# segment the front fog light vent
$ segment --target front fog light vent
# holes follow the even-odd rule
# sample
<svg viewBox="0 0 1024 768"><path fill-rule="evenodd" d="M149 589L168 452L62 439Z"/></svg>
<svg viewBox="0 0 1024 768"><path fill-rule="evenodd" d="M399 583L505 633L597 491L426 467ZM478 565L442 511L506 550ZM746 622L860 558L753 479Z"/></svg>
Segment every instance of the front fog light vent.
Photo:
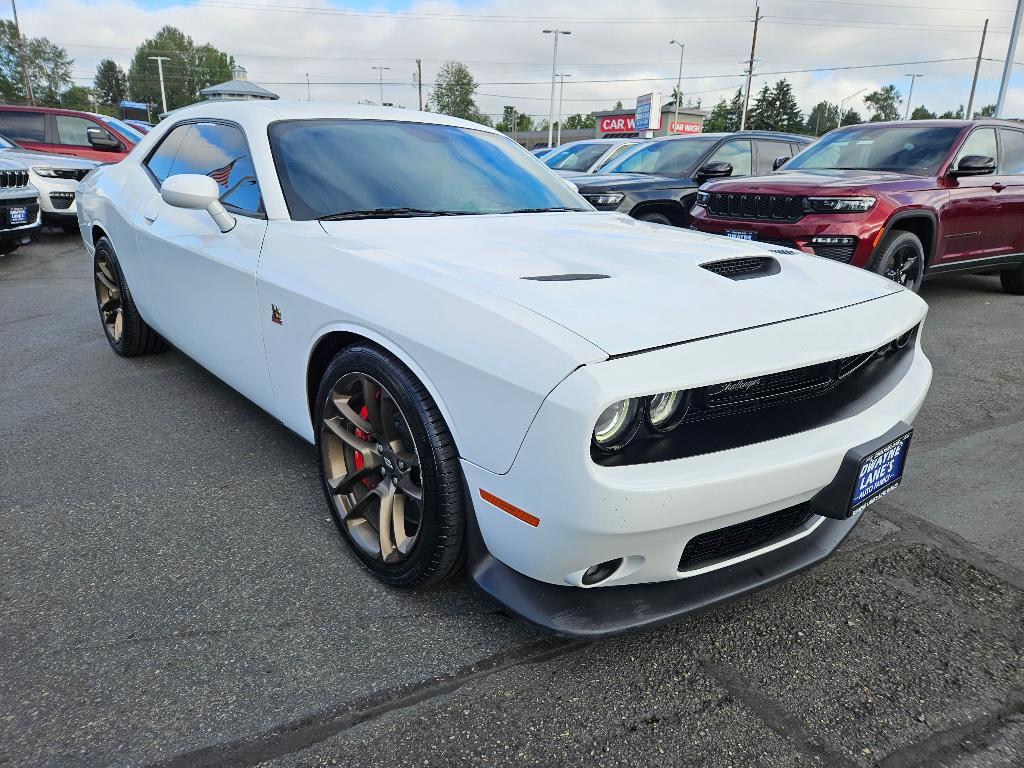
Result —
<svg viewBox="0 0 1024 768"><path fill-rule="evenodd" d="M623 562L623 558L617 558L592 566L585 571L581 579L582 583L587 586L591 586L599 583L611 577L619 568Z"/></svg>

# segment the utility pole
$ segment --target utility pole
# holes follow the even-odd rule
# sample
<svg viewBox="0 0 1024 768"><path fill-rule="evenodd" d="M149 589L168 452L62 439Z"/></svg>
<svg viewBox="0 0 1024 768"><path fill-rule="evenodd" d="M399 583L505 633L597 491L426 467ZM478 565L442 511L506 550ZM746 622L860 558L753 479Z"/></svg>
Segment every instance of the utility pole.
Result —
<svg viewBox="0 0 1024 768"><path fill-rule="evenodd" d="M517 109L514 107L512 107L512 118L511 133L511 137L513 141L517 141L516 137L518 120Z"/></svg>
<svg viewBox="0 0 1024 768"><path fill-rule="evenodd" d="M1012 70L1024 9L1024 0L1018 0L1013 23L1008 50L1003 72L994 116L998 118L1003 116L1003 109L1005 105L1005 98Z"/></svg>
<svg viewBox="0 0 1024 768"><path fill-rule="evenodd" d="M163 113L168 112L162 64L163 62L169 60L169 57L161 56L151 56L147 58L158 62L159 79L162 99Z"/></svg>
<svg viewBox="0 0 1024 768"><path fill-rule="evenodd" d="M922 77L925 75L919 74L907 74L906 76L911 77L911 83L908 95L906 111L905 112L905 120L909 119L912 104L911 103L914 86L917 77Z"/></svg>
<svg viewBox="0 0 1024 768"><path fill-rule="evenodd" d="M674 122L678 125L679 119L679 111L681 99L681 80L683 65L683 61L685 50L685 44L673 39L669 43L680 47L680 53L679 68L678 72L675 102L674 109ZM670 133L672 133L670 125Z"/></svg>
<svg viewBox="0 0 1024 768"><path fill-rule="evenodd" d="M973 111L973 106L979 73L980 65L981 64L989 19L985 19L984 25L977 59L969 97L967 106L966 119L972 119Z"/></svg>
<svg viewBox="0 0 1024 768"><path fill-rule="evenodd" d="M746 90L741 118L740 130L745 130L750 98L752 74L755 59L757 34L759 22L761 18L759 6L755 6L755 13L751 51L746 74Z"/></svg>
<svg viewBox="0 0 1024 768"><path fill-rule="evenodd" d="M423 95L422 72L422 64L421 59L417 58L416 60L417 68L417 79L418 89L419 107L419 111L423 111Z"/></svg>
<svg viewBox="0 0 1024 768"><path fill-rule="evenodd" d="M25 92L25 96L29 105L35 106L35 102L27 67L22 37L20 31L15 0L11 0L15 30L17 39L18 53Z"/></svg>
<svg viewBox="0 0 1024 768"><path fill-rule="evenodd" d="M558 124L556 146L561 146L561 134L563 118L563 103L564 81L565 77L571 77L571 74L560 74L559 77L560 81L558 105Z"/></svg>
<svg viewBox="0 0 1024 768"><path fill-rule="evenodd" d="M555 29L541 30L545 34L553 34L554 38L551 84L549 107L549 115L548 122L549 124L547 148L552 148L553 134L554 108L556 79L558 42L560 35L570 35L571 31Z"/></svg>
<svg viewBox="0 0 1024 768"><path fill-rule="evenodd" d="M307 100L311 102L311 93L310 84L309 73L305 73L305 76L307 84Z"/></svg>
<svg viewBox="0 0 1024 768"><path fill-rule="evenodd" d="M384 103L383 96L383 71L390 70L390 67L380 66L372 66L371 68L379 72L380 94L380 104L382 107Z"/></svg>

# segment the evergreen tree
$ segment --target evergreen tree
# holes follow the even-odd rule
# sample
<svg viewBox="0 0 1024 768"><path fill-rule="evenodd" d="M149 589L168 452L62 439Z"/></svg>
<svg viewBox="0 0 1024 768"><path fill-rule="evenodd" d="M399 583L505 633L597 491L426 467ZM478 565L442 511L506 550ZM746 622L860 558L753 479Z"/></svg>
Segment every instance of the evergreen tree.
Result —
<svg viewBox="0 0 1024 768"><path fill-rule="evenodd" d="M960 105L957 110L948 110L940 115L939 114L939 119L964 119L965 110L964 105Z"/></svg>
<svg viewBox="0 0 1024 768"><path fill-rule="evenodd" d="M862 116L850 107L844 114L841 121L842 126L859 124L864 122Z"/></svg>
<svg viewBox="0 0 1024 768"><path fill-rule="evenodd" d="M162 105L158 64L150 56L165 56L169 59L163 62L164 82L169 110L195 103L199 98L199 90L231 79L230 70L234 63L234 58L208 44L197 46L192 38L173 26L164 26L151 38L143 41L135 50L128 74L132 95L138 101Z"/></svg>
<svg viewBox="0 0 1024 768"><path fill-rule="evenodd" d="M708 132L729 132L738 130L740 121L740 114L743 104L743 90L738 88L732 99L727 101L724 97L711 109L703 124L703 131Z"/></svg>
<svg viewBox="0 0 1024 768"><path fill-rule="evenodd" d="M574 114L565 118L563 127L568 130L591 129L595 127L595 117L591 114Z"/></svg>
<svg viewBox="0 0 1024 768"><path fill-rule="evenodd" d="M818 136L837 127L840 121L839 106L826 101L821 101L813 107L808 116L803 131L808 134Z"/></svg>
<svg viewBox="0 0 1024 768"><path fill-rule="evenodd" d="M777 82L772 92L773 104L773 117L771 130L795 133L803 131L804 127L803 114L798 105L791 85L784 77Z"/></svg>
<svg viewBox="0 0 1024 768"><path fill-rule="evenodd" d="M925 106L921 105L913 109L910 116L910 120L922 120L935 119L937 114L929 110Z"/></svg>
<svg viewBox="0 0 1024 768"><path fill-rule="evenodd" d="M974 118L987 118L994 117L996 106L995 104L989 104L974 112Z"/></svg>
<svg viewBox="0 0 1024 768"><path fill-rule="evenodd" d="M753 130L771 130L775 119L776 107L773 93L766 82L753 101L749 109L746 122L746 128Z"/></svg>
<svg viewBox="0 0 1024 768"><path fill-rule="evenodd" d="M97 66L96 73L94 77L94 87L99 103L110 106L115 106L128 97L127 78L120 66L110 59L103 59Z"/></svg>

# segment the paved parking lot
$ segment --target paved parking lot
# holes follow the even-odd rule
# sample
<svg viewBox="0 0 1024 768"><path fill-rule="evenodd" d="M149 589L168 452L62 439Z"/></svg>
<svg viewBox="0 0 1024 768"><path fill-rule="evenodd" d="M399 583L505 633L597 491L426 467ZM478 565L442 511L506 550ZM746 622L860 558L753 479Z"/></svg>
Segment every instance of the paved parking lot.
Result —
<svg viewBox="0 0 1024 768"><path fill-rule="evenodd" d="M932 308L924 343L935 365L935 384L919 420L905 488L875 505L835 558L781 586L662 629L591 643L548 639L503 615L465 583L409 595L379 586L347 555L321 499L312 448L177 352L127 361L110 352L96 317L90 263L76 238L47 233L0 264L0 766L346 766L479 765L516 766L882 766L1007 767L1024 765L1024 474L1024 299L1001 294L995 277L966 276L927 283L924 293Z"/></svg>

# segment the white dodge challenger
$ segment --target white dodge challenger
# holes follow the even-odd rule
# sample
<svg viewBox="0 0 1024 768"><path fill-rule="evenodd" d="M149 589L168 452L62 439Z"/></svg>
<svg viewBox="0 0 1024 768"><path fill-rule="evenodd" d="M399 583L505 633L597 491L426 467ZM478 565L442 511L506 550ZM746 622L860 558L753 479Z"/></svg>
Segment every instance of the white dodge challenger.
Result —
<svg viewBox="0 0 1024 768"><path fill-rule="evenodd" d="M92 171L78 189L77 208L82 237L93 258L97 301L104 331L115 352L126 357L156 352L169 342L317 447L324 495L345 540L364 567L390 586L415 587L439 582L462 568L491 599L538 627L563 635L594 636L663 622L778 581L830 555L872 501L899 485L909 451L912 422L927 392L932 369L919 344L926 306L915 294L873 274L777 246L730 240L596 212L567 184L507 138L489 128L440 115L345 105L238 102L201 104L174 112L120 162Z"/></svg>

